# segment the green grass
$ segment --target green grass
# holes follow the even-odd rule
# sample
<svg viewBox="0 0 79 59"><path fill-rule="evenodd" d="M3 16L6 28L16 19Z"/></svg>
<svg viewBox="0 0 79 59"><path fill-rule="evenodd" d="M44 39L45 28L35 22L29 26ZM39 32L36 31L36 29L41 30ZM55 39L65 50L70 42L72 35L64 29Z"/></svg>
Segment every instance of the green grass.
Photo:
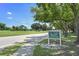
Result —
<svg viewBox="0 0 79 59"><path fill-rule="evenodd" d="M56 49L52 49L54 48L50 49L44 48L40 46L36 46L33 52L33 55L36 56L79 56L79 48L75 47L75 44L74 46L70 46L66 48Z"/></svg>
<svg viewBox="0 0 79 59"><path fill-rule="evenodd" d="M63 48L62 46L61 49L56 49L50 48L48 49L41 46L36 46L33 52L33 55L36 56L79 56L79 46L78 48L74 42L76 39L75 35L73 38L73 35L69 35L69 36L61 39L63 40L62 43L64 45L65 45ZM38 43L43 44L47 44L48 40L46 39L40 42ZM66 48L65 46L66 46L67 46Z"/></svg>
<svg viewBox="0 0 79 59"><path fill-rule="evenodd" d="M45 39L39 42L41 44L47 44L48 43L48 39Z"/></svg>
<svg viewBox="0 0 79 59"><path fill-rule="evenodd" d="M36 46L33 52L33 55L36 56L48 56L49 55L50 57L51 53L50 55L51 50L49 49L43 48L39 45L37 46Z"/></svg>
<svg viewBox="0 0 79 59"><path fill-rule="evenodd" d="M63 55L62 53L64 52L59 49L52 49L44 48L39 45L37 46L36 46L33 52L33 55L36 56L56 56L57 55L58 57L58 54L62 54Z"/></svg>
<svg viewBox="0 0 79 59"><path fill-rule="evenodd" d="M48 31L0 31L0 37L9 36L13 36L20 35L33 34L46 33Z"/></svg>
<svg viewBox="0 0 79 59"><path fill-rule="evenodd" d="M0 51L0 56L10 56L11 55L19 49L17 48L19 48L25 43L17 43L17 44L7 47Z"/></svg>

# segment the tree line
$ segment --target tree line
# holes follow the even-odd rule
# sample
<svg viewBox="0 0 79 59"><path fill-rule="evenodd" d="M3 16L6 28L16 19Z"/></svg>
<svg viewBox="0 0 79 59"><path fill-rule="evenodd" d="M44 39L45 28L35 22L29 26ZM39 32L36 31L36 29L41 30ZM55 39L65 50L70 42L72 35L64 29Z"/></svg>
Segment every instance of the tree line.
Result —
<svg viewBox="0 0 79 59"><path fill-rule="evenodd" d="M16 26L9 27L5 25L7 24L1 23L0 24L0 30L5 30L18 31L23 31L30 30L34 30L41 31L41 30L45 31L50 29L52 29L45 24L35 23L34 22L31 26L31 29L27 29L29 28L24 25Z"/></svg>
<svg viewBox="0 0 79 59"><path fill-rule="evenodd" d="M21 31L19 30L24 31L28 30L27 29L27 27L23 25L18 26L14 26L10 27L6 26L6 24L2 23L0 23L0 30L8 30L17 31Z"/></svg>

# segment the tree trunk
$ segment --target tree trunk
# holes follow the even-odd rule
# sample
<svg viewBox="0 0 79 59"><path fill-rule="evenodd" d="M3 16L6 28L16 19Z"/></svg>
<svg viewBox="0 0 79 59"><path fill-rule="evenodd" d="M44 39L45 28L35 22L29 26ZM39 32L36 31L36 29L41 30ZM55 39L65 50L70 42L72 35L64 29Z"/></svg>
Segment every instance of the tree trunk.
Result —
<svg viewBox="0 0 79 59"><path fill-rule="evenodd" d="M75 19L77 21L75 22L76 28L76 32L77 40L74 42L77 44L79 44L79 16Z"/></svg>
<svg viewBox="0 0 79 59"><path fill-rule="evenodd" d="M74 14L75 27L76 37L77 35L77 40L74 42L77 44L79 44L79 5L75 3L72 3L71 7Z"/></svg>
<svg viewBox="0 0 79 59"><path fill-rule="evenodd" d="M68 33L65 29L64 34L64 36L67 37L68 35Z"/></svg>
<svg viewBox="0 0 79 59"><path fill-rule="evenodd" d="M68 35L68 27L67 22L64 21L62 22L64 26L63 29L64 27L64 36L67 37Z"/></svg>

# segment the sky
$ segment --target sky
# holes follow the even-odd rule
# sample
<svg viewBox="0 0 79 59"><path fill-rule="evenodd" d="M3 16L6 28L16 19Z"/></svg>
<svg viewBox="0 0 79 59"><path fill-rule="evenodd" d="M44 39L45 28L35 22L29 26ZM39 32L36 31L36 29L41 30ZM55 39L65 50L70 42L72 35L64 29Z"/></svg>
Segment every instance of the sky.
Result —
<svg viewBox="0 0 79 59"><path fill-rule="evenodd" d="M37 5L33 3L0 3L0 22L5 23L7 26L18 25L16 26L20 25L24 25L28 27L29 29L31 25L32 24L34 23L34 18L33 17L34 15L31 11L31 7L33 7Z"/></svg>

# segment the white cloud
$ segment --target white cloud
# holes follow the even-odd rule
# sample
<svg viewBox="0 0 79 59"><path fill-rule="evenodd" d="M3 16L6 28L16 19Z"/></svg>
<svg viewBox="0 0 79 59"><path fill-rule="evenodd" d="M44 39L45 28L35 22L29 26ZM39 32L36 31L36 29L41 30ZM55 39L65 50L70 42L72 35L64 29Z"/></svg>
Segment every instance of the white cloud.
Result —
<svg viewBox="0 0 79 59"><path fill-rule="evenodd" d="M12 17L7 17L8 19L12 19Z"/></svg>
<svg viewBox="0 0 79 59"><path fill-rule="evenodd" d="M7 14L9 15L13 15L11 14L13 13L8 11Z"/></svg>

